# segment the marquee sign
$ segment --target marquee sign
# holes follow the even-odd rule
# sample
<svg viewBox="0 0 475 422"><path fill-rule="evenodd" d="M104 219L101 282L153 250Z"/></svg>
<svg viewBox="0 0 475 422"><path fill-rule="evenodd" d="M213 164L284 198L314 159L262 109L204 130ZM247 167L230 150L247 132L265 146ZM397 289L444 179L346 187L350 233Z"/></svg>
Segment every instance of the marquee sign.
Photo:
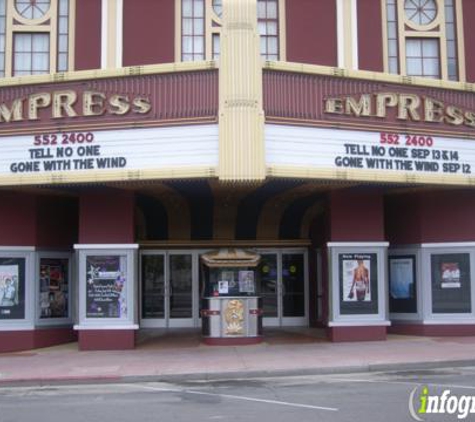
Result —
<svg viewBox="0 0 475 422"><path fill-rule="evenodd" d="M470 184L475 183L475 141L439 136L429 136L398 132L374 132L277 125L268 124L266 128L266 165L278 173L285 171L298 175L332 179L361 180L418 183L437 183Z"/></svg>
<svg viewBox="0 0 475 422"><path fill-rule="evenodd" d="M357 97L353 96L334 97L326 98L325 101L324 112L328 114L334 114L358 117L375 117L381 119L385 119L388 114L388 109L393 109L397 114L396 118L402 122L406 121L432 123L440 123L455 126L462 126L475 129L475 112L451 105L447 105L443 102L430 97L416 94L385 92L370 94L363 94Z"/></svg>
<svg viewBox="0 0 475 422"><path fill-rule="evenodd" d="M88 132L92 130L118 128L163 126L186 122L191 123L216 122L218 111L218 76L216 70L197 70L177 73L155 73L58 82L4 86L0 88L0 136L16 134L48 134L61 132L68 133L73 131Z"/></svg>
<svg viewBox="0 0 475 422"><path fill-rule="evenodd" d="M165 171L174 172L178 171L185 172L189 169L203 168L214 169L218 163L218 128L216 124L196 125L193 129L193 137L189 137L189 126L74 132L63 132L5 137L0 138L0 185L27 184L93 181L124 180L137 180L156 177L157 173Z"/></svg>
<svg viewBox="0 0 475 422"><path fill-rule="evenodd" d="M381 132L386 131L439 136L468 137L475 137L475 92L438 87L435 83L431 86L423 86L385 81L382 77L378 79L368 79L368 73L361 72L361 79L354 77L344 77L318 73L317 68L313 73L302 73L265 70L263 78L264 94L264 109L268 123L278 122L297 125L301 124L325 127L368 130Z"/></svg>

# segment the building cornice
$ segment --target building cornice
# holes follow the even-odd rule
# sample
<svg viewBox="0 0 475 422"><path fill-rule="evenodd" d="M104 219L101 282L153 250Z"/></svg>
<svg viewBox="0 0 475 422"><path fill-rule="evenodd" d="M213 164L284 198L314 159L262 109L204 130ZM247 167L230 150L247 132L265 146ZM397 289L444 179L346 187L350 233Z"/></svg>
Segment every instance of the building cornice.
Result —
<svg viewBox="0 0 475 422"><path fill-rule="evenodd" d="M429 88L434 88L447 89L475 93L475 83L459 82L419 77L395 75L381 72L376 72L360 70L354 70L324 66L299 63L266 61L264 64L264 70L271 70L285 72L315 75L319 75L371 81L376 82L382 82Z"/></svg>

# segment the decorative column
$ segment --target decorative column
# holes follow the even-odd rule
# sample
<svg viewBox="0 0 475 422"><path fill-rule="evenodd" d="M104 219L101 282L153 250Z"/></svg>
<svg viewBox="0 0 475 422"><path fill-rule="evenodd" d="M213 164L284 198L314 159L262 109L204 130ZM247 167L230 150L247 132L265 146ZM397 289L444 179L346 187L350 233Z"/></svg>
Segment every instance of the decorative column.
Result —
<svg viewBox="0 0 475 422"><path fill-rule="evenodd" d="M256 0L223 0L223 26L221 34L221 45L219 79L219 93L220 97L219 114L219 168L218 173L220 180L229 181L257 181L265 179L264 132L264 117L262 101L262 66L259 47L260 40L257 28L257 5Z"/></svg>

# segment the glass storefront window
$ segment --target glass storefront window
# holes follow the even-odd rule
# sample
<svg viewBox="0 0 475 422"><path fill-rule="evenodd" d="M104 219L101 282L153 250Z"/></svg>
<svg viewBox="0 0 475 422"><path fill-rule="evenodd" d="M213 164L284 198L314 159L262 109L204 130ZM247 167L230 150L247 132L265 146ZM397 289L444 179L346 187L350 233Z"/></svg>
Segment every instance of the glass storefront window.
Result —
<svg viewBox="0 0 475 422"><path fill-rule="evenodd" d="M165 255L144 255L142 258L142 318L165 318L165 269L164 265Z"/></svg>
<svg viewBox="0 0 475 422"><path fill-rule="evenodd" d="M282 254L282 279L283 315L285 317L303 317L305 314L305 287L304 264L304 258L303 254Z"/></svg>
<svg viewBox="0 0 475 422"><path fill-rule="evenodd" d="M260 263L258 269L259 276L257 277L258 281L258 287L257 289L263 301L263 309L265 317L278 317L278 283L277 260L277 254L262 254Z"/></svg>
<svg viewBox="0 0 475 422"><path fill-rule="evenodd" d="M435 314L464 313L471 313L471 284L470 253L447 253L445 254L431 254L431 261L432 312Z"/></svg>
<svg viewBox="0 0 475 422"><path fill-rule="evenodd" d="M69 314L69 259L59 258L41 258L39 272L39 295L40 319L63 318L67 318Z"/></svg>
<svg viewBox="0 0 475 422"><path fill-rule="evenodd" d="M192 271L192 254L178 254L176 255L170 255L169 259L170 273L170 318L191 318L193 315L193 307L192 284L193 280Z"/></svg>

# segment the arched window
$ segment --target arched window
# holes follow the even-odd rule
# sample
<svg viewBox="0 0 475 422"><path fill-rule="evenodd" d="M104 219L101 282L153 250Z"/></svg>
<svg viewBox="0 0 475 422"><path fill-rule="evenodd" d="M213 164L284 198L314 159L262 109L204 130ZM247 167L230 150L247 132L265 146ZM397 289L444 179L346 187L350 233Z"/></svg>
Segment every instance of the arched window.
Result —
<svg viewBox="0 0 475 422"><path fill-rule="evenodd" d="M459 53L463 48L463 32L461 14L462 4L460 0L382 0L385 11L386 31L386 47L385 68L386 72L411 76L418 76L465 81L465 71L461 61L463 54Z"/></svg>
<svg viewBox="0 0 475 422"><path fill-rule="evenodd" d="M71 11L74 7L75 0L0 0L0 77L44 74L69 71L73 66L71 31L72 33Z"/></svg>

